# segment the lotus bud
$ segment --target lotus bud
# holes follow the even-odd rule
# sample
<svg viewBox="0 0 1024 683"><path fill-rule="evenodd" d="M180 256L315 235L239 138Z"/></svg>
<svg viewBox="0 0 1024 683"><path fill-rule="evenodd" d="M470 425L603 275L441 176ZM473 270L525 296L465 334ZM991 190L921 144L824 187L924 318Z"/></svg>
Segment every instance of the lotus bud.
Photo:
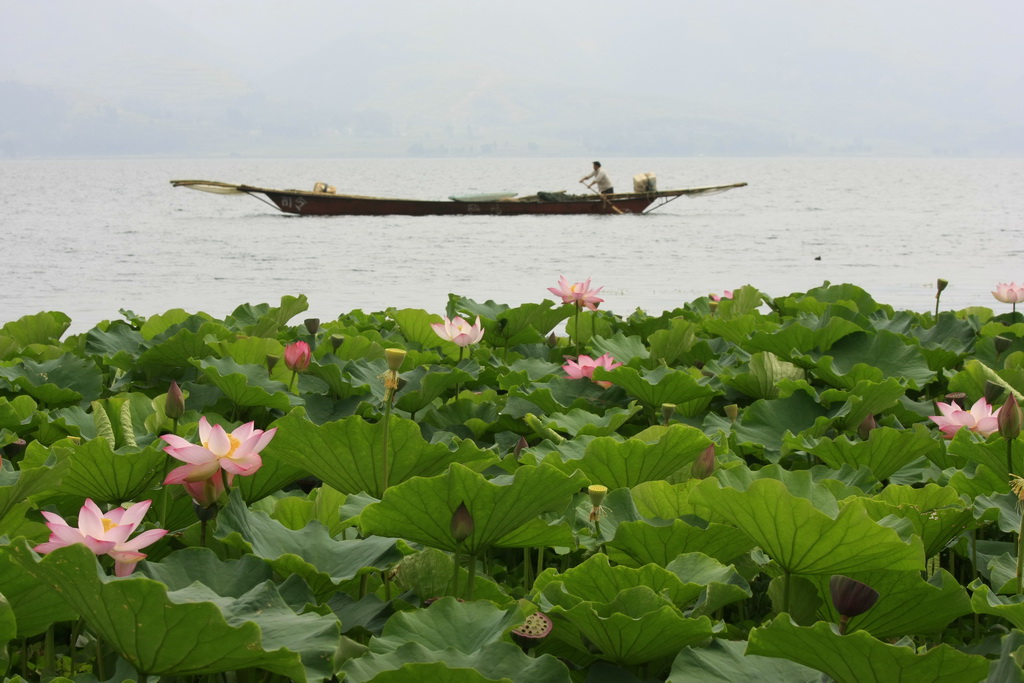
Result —
<svg viewBox="0 0 1024 683"><path fill-rule="evenodd" d="M857 432L860 439L865 441L869 439L870 432L878 426L874 415L869 415L864 418L857 428Z"/></svg>
<svg viewBox="0 0 1024 683"><path fill-rule="evenodd" d="M311 360L311 350L309 344L304 341L296 341L286 346L284 350L284 359L286 367L294 372L302 372L309 368Z"/></svg>
<svg viewBox="0 0 1024 683"><path fill-rule="evenodd" d="M182 391L176 381L172 381L166 396L165 405L165 415L172 420L177 420L181 418L184 412L184 397Z"/></svg>
<svg viewBox="0 0 1024 683"><path fill-rule="evenodd" d="M547 345L551 348L556 348L558 344L558 338L553 331L547 338Z"/></svg>
<svg viewBox="0 0 1024 683"><path fill-rule="evenodd" d="M672 403L663 403L661 406L661 410L663 422L667 427L676 410L676 405Z"/></svg>
<svg viewBox="0 0 1024 683"><path fill-rule="evenodd" d="M474 533L475 525L474 520L464 502L461 502L452 515L450 527L452 535L457 542L461 543Z"/></svg>
<svg viewBox="0 0 1024 683"><path fill-rule="evenodd" d="M955 404L959 409L963 410L966 403L967 394L963 392L952 392L945 395L946 400L950 404Z"/></svg>
<svg viewBox="0 0 1024 683"><path fill-rule="evenodd" d="M553 626L551 619L541 612L536 612L526 618L523 624L509 632L513 639L525 652L538 645L551 633Z"/></svg>
<svg viewBox="0 0 1024 683"><path fill-rule="evenodd" d="M990 405L994 405L1001 397L1005 390L1005 388L1001 385L990 381L986 381L983 392L983 394L986 400Z"/></svg>
<svg viewBox="0 0 1024 683"><path fill-rule="evenodd" d="M1019 436L1024 420L1024 412L1019 405L1013 392L1010 392L1009 397L999 411L997 421L999 433L1005 440L1009 441L1015 439Z"/></svg>
<svg viewBox="0 0 1024 683"><path fill-rule="evenodd" d="M319 329L320 325L320 318L308 318L304 320L304 324L306 328L311 335L316 335Z"/></svg>
<svg viewBox="0 0 1024 683"><path fill-rule="evenodd" d="M846 625L849 619L864 613L870 609L877 601L879 597L879 593L868 585L861 582L842 575L833 575L830 579L830 592L834 606L841 616L840 633L845 633Z"/></svg>
<svg viewBox="0 0 1024 683"><path fill-rule="evenodd" d="M524 436L520 436L520 437L515 446L513 452L513 457L518 461L520 457L521 453L523 449L528 447L528 442Z"/></svg>
<svg viewBox="0 0 1024 683"><path fill-rule="evenodd" d="M734 404L731 404L724 406L723 410L731 422L735 422L738 416L738 405Z"/></svg>
<svg viewBox="0 0 1024 683"><path fill-rule="evenodd" d="M695 479L706 479L713 473L716 464L715 453L715 446L711 443L691 465L691 477Z"/></svg>
<svg viewBox="0 0 1024 683"><path fill-rule="evenodd" d="M398 372L401 368L408 353L403 349L393 348L385 349L385 358L389 371Z"/></svg>
<svg viewBox="0 0 1024 683"><path fill-rule="evenodd" d="M937 291L937 296L948 287L949 282L945 279L939 278L936 283Z"/></svg>
<svg viewBox="0 0 1024 683"><path fill-rule="evenodd" d="M993 338L993 342L997 355L1000 355L1010 348L1012 341L1008 338L1000 335Z"/></svg>
<svg viewBox="0 0 1024 683"><path fill-rule="evenodd" d="M268 369L268 373L272 372L277 363L280 361L280 356L268 354L266 357L266 362Z"/></svg>
<svg viewBox="0 0 1024 683"><path fill-rule="evenodd" d="M332 348L332 350L336 352L342 345L346 338L342 335L335 334L330 336L330 341Z"/></svg>

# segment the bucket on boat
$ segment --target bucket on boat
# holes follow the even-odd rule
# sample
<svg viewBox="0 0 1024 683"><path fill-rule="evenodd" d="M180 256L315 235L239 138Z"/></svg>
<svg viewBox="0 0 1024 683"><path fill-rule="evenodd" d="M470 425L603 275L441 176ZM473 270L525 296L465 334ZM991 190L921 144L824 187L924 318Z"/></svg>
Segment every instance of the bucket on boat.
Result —
<svg viewBox="0 0 1024 683"><path fill-rule="evenodd" d="M323 182L317 182L314 186L313 192L315 193L336 194L336 188Z"/></svg>
<svg viewBox="0 0 1024 683"><path fill-rule="evenodd" d="M633 185L635 193L652 192L656 192L657 188L656 177L654 173L649 172L647 173L638 174L633 177Z"/></svg>

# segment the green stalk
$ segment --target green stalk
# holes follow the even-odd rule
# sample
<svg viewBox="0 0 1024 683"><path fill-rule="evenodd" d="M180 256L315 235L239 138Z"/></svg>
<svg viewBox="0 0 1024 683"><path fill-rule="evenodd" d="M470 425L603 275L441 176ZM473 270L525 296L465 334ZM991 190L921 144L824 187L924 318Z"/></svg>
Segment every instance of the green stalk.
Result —
<svg viewBox="0 0 1024 683"><path fill-rule="evenodd" d="M544 568L544 561L545 547L539 547L538 550L535 576L539 576L543 572Z"/></svg>
<svg viewBox="0 0 1024 683"><path fill-rule="evenodd" d="M1007 456L1008 474L1013 475L1012 451L1014 439L1008 438L1006 440L1007 452Z"/></svg>
<svg viewBox="0 0 1024 683"><path fill-rule="evenodd" d="M1016 572L1016 580L1017 584L1016 591L1018 595L1023 593L1021 584L1022 576L1022 570L1024 570L1024 544L1021 540L1024 535L1024 511L1022 511L1020 523L1018 531L1017 555Z"/></svg>
<svg viewBox="0 0 1024 683"><path fill-rule="evenodd" d="M580 338L579 340L580 332L579 322L580 310L580 305L577 301L576 306L574 332L577 360L580 353Z"/></svg>
<svg viewBox="0 0 1024 683"><path fill-rule="evenodd" d="M530 590L533 583L533 570L530 555L530 548L527 546L523 546L523 586L524 590Z"/></svg>
<svg viewBox="0 0 1024 683"><path fill-rule="evenodd" d="M475 554L470 554L470 560L469 571L467 584L466 600L470 601L473 600L474 588L475 584L476 566L477 563Z"/></svg>
<svg viewBox="0 0 1024 683"><path fill-rule="evenodd" d="M51 623L46 629L44 643L44 653L42 670L43 678L45 679L56 674L55 646L54 637L54 625Z"/></svg>
<svg viewBox="0 0 1024 683"><path fill-rule="evenodd" d="M289 391L291 392L295 391L296 387L297 374L297 370L293 370L291 380L289 386Z"/></svg>
<svg viewBox="0 0 1024 683"><path fill-rule="evenodd" d="M383 469L381 495L382 496L388 487L389 473L389 442L390 420L392 409L391 399L389 397L385 402L385 409L382 436L382 444L383 450L382 461Z"/></svg>
<svg viewBox="0 0 1024 683"><path fill-rule="evenodd" d="M783 612L788 613L790 612L791 574L789 571L784 571L783 596Z"/></svg>
<svg viewBox="0 0 1024 683"><path fill-rule="evenodd" d="M454 568L453 585L452 596L457 599L459 596L459 592L458 588L461 557L461 550L462 542L458 541L454 555Z"/></svg>

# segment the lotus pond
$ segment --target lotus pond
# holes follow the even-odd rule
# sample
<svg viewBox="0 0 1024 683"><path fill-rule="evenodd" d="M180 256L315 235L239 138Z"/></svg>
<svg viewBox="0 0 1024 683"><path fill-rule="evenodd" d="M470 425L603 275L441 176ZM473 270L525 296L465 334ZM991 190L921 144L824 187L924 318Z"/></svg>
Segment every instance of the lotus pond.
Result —
<svg viewBox="0 0 1024 683"><path fill-rule="evenodd" d="M611 313L586 300L505 305L450 295L445 318L421 310L353 311L330 321L303 320L305 296L238 308L223 320L178 309L144 318L129 311L66 339L69 317L56 311L27 316L0 327L0 667L8 681L511 681L521 683L700 681L1024 681L1024 603L1017 541L1024 529L1014 475L1024 474L1024 453L1016 404L1024 390L1024 315L998 306L925 313L892 309L855 285L827 285L775 299L749 285L717 301L705 296L660 315Z"/></svg>

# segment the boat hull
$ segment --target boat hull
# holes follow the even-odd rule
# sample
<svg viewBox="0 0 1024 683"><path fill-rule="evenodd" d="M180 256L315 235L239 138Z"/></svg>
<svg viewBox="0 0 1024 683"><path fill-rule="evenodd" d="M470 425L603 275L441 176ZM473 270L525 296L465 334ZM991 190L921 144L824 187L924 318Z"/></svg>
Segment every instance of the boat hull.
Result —
<svg viewBox="0 0 1024 683"><path fill-rule="evenodd" d="M528 202L508 200L472 202L452 201L410 200L321 194L292 191L261 190L256 190L266 196L283 212L307 216L338 216L342 215L365 216L399 215L408 216L451 215L551 215L641 213L653 202L653 198L641 195L602 201L601 197L560 201Z"/></svg>

